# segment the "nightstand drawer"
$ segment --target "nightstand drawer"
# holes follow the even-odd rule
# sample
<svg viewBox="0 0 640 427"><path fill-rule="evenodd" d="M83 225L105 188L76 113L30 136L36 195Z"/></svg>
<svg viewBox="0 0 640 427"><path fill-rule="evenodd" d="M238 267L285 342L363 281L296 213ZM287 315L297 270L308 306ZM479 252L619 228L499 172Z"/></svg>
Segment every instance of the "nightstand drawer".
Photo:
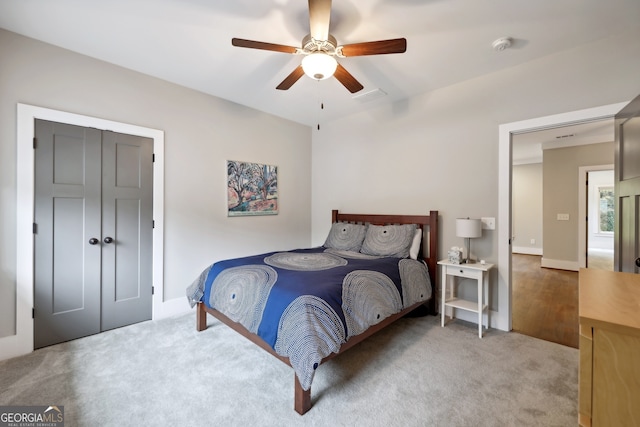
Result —
<svg viewBox="0 0 640 427"><path fill-rule="evenodd" d="M463 267L462 265L458 266L448 265L446 268L446 274L450 276L464 277L471 278L478 278L479 274L481 275L483 273L476 270L472 270L468 268Z"/></svg>

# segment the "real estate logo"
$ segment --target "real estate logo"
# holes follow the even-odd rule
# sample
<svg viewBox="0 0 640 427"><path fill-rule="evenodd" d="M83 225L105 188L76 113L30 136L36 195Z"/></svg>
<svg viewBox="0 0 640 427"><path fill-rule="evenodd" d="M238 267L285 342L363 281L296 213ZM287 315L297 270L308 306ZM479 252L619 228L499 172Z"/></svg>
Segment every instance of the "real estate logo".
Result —
<svg viewBox="0 0 640 427"><path fill-rule="evenodd" d="M0 427L64 427L64 406L0 406Z"/></svg>

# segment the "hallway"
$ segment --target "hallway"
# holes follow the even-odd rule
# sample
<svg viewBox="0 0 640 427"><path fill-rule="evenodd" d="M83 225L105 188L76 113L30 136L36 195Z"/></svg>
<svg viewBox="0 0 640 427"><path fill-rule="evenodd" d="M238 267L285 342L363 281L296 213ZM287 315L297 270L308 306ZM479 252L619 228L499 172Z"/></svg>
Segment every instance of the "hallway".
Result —
<svg viewBox="0 0 640 427"><path fill-rule="evenodd" d="M577 348L579 339L578 312L578 272L545 268L540 267L541 256L534 255L512 254L512 330L523 334Z"/></svg>

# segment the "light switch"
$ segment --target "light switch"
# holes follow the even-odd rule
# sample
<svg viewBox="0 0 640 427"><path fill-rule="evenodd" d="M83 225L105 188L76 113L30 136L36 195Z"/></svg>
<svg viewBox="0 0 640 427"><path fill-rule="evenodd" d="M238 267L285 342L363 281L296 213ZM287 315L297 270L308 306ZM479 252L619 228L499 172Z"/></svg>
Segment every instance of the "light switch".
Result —
<svg viewBox="0 0 640 427"><path fill-rule="evenodd" d="M482 225L482 229L491 230L495 230L495 218L486 217L482 217L481 219Z"/></svg>
<svg viewBox="0 0 640 427"><path fill-rule="evenodd" d="M558 213L557 216L557 220L562 221L568 221L569 219L569 214L564 214Z"/></svg>

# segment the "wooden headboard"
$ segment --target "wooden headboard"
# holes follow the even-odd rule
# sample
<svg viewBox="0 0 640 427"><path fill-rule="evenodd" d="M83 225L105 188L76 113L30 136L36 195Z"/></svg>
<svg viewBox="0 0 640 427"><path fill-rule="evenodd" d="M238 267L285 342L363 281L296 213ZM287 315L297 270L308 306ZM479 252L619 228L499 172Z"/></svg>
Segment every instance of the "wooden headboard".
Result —
<svg viewBox="0 0 640 427"><path fill-rule="evenodd" d="M438 289L437 284L438 239L438 211L430 211L430 215L392 215L370 214L347 214L338 212L338 210L332 210L332 223L339 222L355 223L379 225L406 224L417 224L418 227L423 230L423 236L422 243L418 257L424 259L428 267L430 277L432 286L432 298L425 304L431 314L437 314L436 294Z"/></svg>

